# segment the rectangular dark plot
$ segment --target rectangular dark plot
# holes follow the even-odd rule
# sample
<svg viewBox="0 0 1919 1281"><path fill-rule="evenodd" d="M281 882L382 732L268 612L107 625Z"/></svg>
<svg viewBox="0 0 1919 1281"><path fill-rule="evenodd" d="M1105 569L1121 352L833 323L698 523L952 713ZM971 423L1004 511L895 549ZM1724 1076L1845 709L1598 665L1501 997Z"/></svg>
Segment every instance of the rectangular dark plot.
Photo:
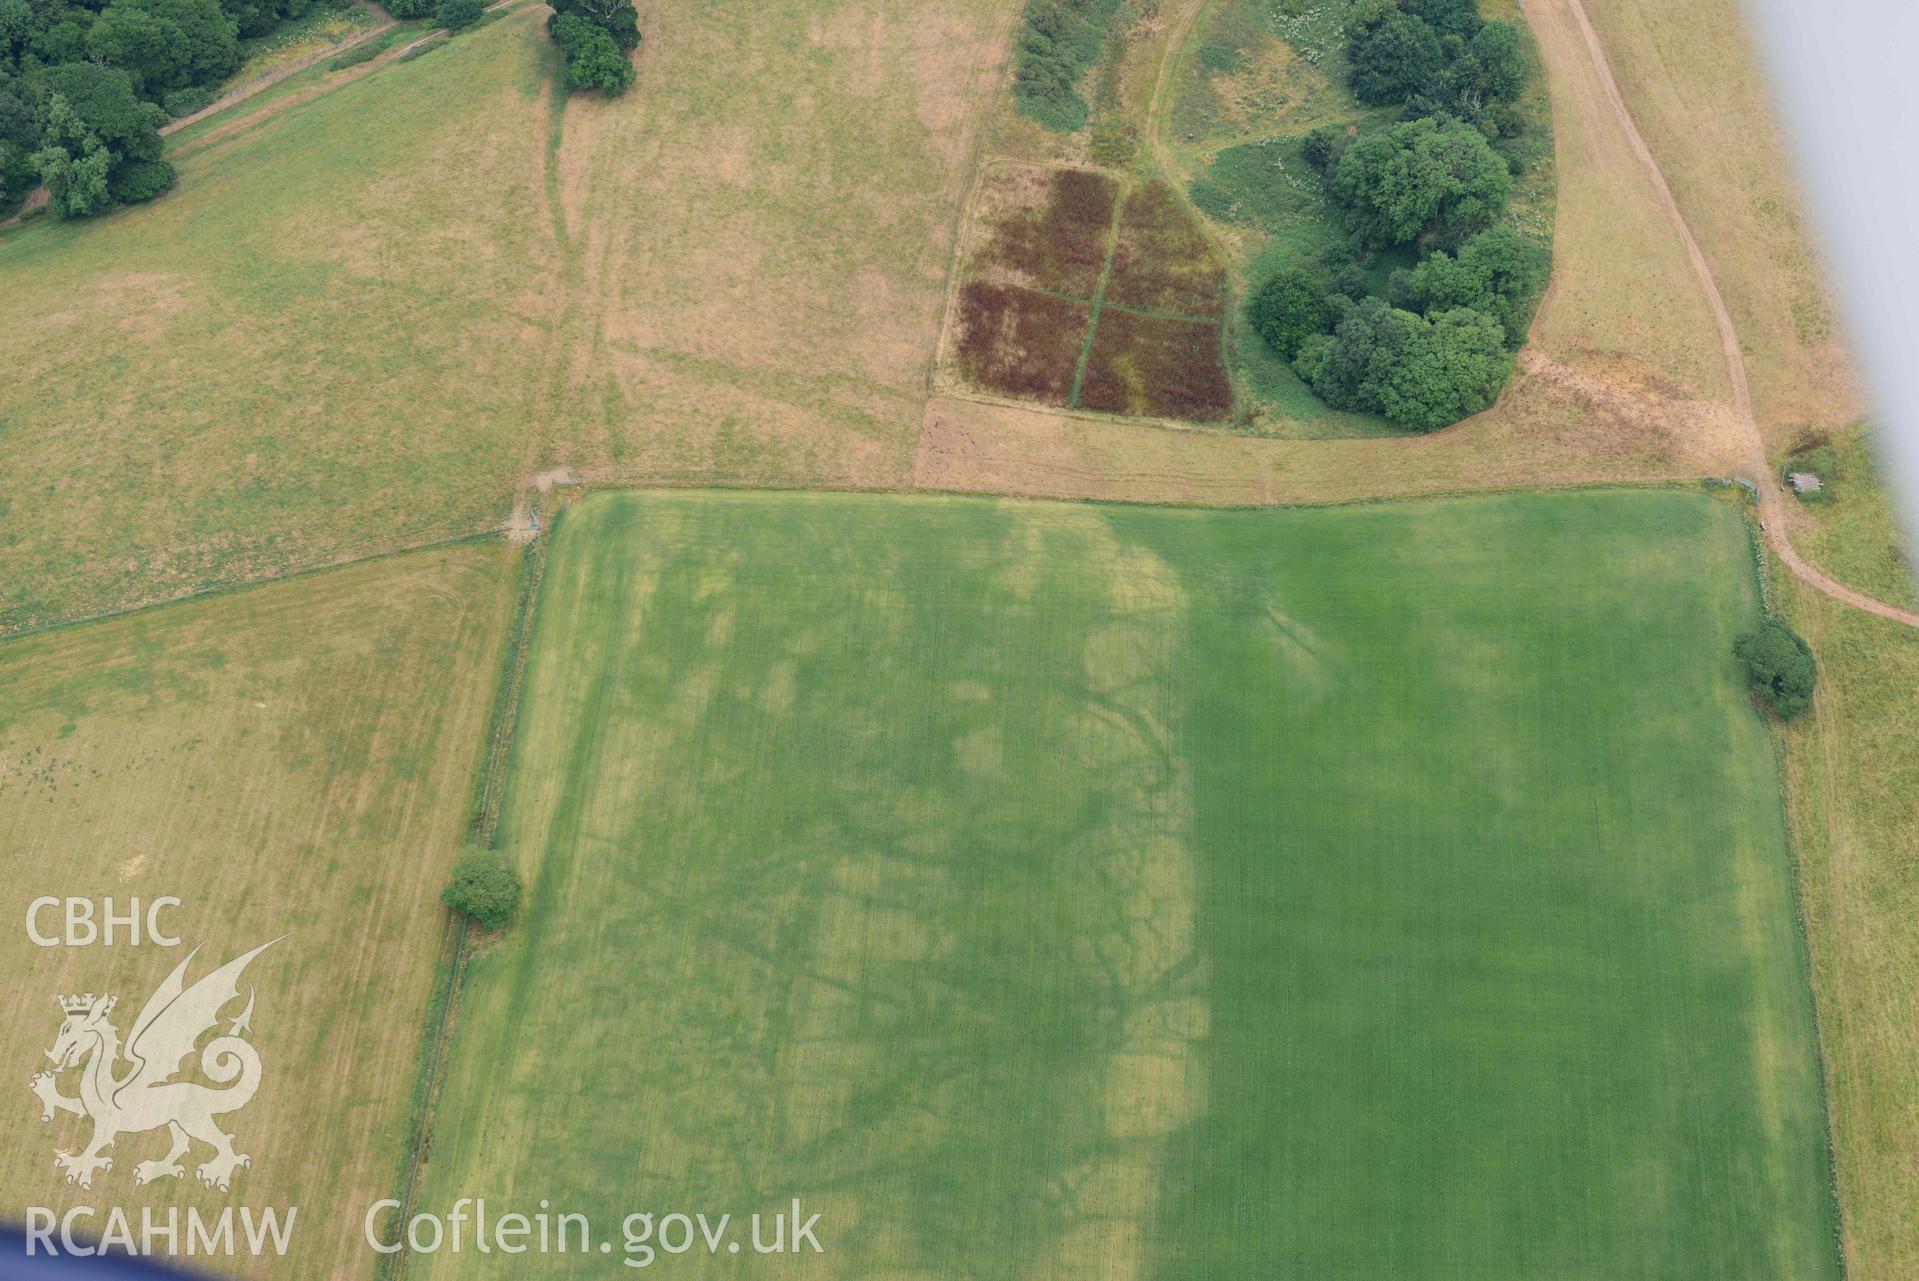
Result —
<svg viewBox="0 0 1919 1281"><path fill-rule="evenodd" d="M1106 257L1117 190L1116 182L1102 174L1063 169L1037 175L1027 169L996 177L985 203L1003 208L993 225L993 235L982 257L982 264L1034 287L1091 299Z"/></svg>
<svg viewBox="0 0 1919 1281"><path fill-rule="evenodd" d="M1144 310L1209 318L1223 314L1226 273L1212 246L1168 184L1155 180L1129 195L1121 212L1120 227L1105 299Z"/></svg>
<svg viewBox="0 0 1919 1281"><path fill-rule="evenodd" d="M1225 417L1231 406L1231 387L1222 360L1220 327L1213 323L1148 317L1106 308L1102 311L1081 390L1080 403L1083 407L1116 413L1206 421Z"/></svg>
<svg viewBox="0 0 1919 1281"><path fill-rule="evenodd" d="M961 374L978 388L1009 396L1060 405L1067 403L1090 315L1090 307L1022 288L984 281L966 283L960 294L957 360Z"/></svg>

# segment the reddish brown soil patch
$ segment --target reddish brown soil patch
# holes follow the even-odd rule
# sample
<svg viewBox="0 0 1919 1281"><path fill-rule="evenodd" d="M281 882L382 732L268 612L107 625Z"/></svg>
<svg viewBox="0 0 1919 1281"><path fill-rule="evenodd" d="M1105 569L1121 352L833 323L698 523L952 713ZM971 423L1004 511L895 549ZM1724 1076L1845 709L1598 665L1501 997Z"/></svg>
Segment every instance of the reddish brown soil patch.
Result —
<svg viewBox="0 0 1919 1281"><path fill-rule="evenodd" d="M1225 270L1209 242L1167 184L1155 180L1132 193L1126 200L1105 301L1149 311L1215 318L1224 310Z"/></svg>
<svg viewBox="0 0 1919 1281"><path fill-rule="evenodd" d="M1081 389L1080 404L1086 408L1135 415L1205 421L1224 417L1231 407L1231 387L1222 361L1220 328L1217 324L1156 318L1109 309L1103 309Z"/></svg>
<svg viewBox="0 0 1919 1281"><path fill-rule="evenodd" d="M1038 288L1090 299L1106 257L1118 184L1104 175L1062 168L1037 179L1022 174L1018 193L1032 204L1011 203L999 217L980 259L980 266Z"/></svg>
<svg viewBox="0 0 1919 1281"><path fill-rule="evenodd" d="M995 393L1057 405L1067 404L1091 307L1027 289L985 281L972 281L963 288L959 297L960 325L957 354L960 371L972 384Z"/></svg>

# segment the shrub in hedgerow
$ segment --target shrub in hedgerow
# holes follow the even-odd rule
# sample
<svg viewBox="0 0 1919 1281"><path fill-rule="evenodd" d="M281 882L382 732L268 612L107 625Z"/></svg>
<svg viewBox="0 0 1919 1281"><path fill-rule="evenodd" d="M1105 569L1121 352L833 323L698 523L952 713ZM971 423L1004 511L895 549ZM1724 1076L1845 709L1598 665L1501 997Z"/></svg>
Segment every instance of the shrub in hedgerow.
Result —
<svg viewBox="0 0 1919 1281"><path fill-rule="evenodd" d="M451 881L441 896L448 906L484 929L501 929L513 919L521 903L522 885L517 871L501 851L470 845L456 863Z"/></svg>
<svg viewBox="0 0 1919 1281"><path fill-rule="evenodd" d="M1775 618L1767 618L1756 631L1743 634L1734 643L1734 654L1745 664L1753 692L1782 719L1793 719L1811 704L1817 680L1816 662L1809 646L1787 623Z"/></svg>

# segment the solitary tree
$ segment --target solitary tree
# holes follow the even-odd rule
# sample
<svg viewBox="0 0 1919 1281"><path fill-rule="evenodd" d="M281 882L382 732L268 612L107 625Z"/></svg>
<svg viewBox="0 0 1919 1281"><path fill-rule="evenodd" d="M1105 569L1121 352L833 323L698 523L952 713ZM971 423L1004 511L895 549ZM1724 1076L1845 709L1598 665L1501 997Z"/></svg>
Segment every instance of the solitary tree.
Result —
<svg viewBox="0 0 1919 1281"><path fill-rule="evenodd" d="M614 96L624 91L634 80L634 70L610 35L590 21L575 14L555 14L549 23L550 32L564 54L568 88L576 90L600 90L608 96Z"/></svg>
<svg viewBox="0 0 1919 1281"><path fill-rule="evenodd" d="M1320 172L1327 172L1337 159L1347 142L1346 130L1341 126L1327 125L1315 128L1306 135L1301 145L1302 154L1307 163Z"/></svg>
<svg viewBox="0 0 1919 1281"><path fill-rule="evenodd" d="M484 929L500 929L510 922L521 904L522 887L518 872L501 851L477 846L467 846L456 863L451 881L442 894L443 901L450 907Z"/></svg>
<svg viewBox="0 0 1919 1281"><path fill-rule="evenodd" d="M554 16L569 15L580 17L608 33L621 51L629 52L641 43L636 10L632 0L556 0Z"/></svg>

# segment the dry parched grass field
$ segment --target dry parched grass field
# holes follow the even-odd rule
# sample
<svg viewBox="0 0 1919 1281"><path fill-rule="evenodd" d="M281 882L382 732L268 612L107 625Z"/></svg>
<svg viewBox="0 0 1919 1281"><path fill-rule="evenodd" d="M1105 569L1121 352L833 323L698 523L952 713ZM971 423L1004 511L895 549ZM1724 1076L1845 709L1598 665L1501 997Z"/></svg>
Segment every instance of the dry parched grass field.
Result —
<svg viewBox="0 0 1919 1281"><path fill-rule="evenodd" d="M25 627L485 527L504 517L526 476L560 463L593 480L712 479L1235 501L1329 500L1492 486L1724 474L1740 452L1709 319L1677 242L1611 119L1564 6L1541 0L1527 14L1549 76L1558 159L1555 279L1517 383L1495 409L1433 440L1253 441L927 397L954 234L1017 6L1000 0L922 7L848 0L830 7L661 4L648 11L640 92L613 103L578 98L558 112L536 13L520 11L416 61L386 66L231 132L217 119L196 127L179 190L155 204L88 225L35 224L0 236L10 315L0 361L20 374L0 387L0 470L18 481L0 496L0 631ZM1097 400L1156 412L1142 397L1192 347L1192 332L1152 333L1136 359L1060 373L1075 314L1045 306L1012 328L1045 350L1032 396L1064 405L1089 374ZM1185 8L1176 4L1140 26L1115 74L1138 117ZM1126 273L1115 272L1113 301L1128 304Z"/></svg>
<svg viewBox="0 0 1919 1281"><path fill-rule="evenodd" d="M17 1222L23 1206L128 1208L193 1205L216 1217L223 1206L299 1207L287 1260L218 1260L222 1274L315 1280L371 1275L372 1258L356 1235L359 1214L394 1187L413 1086L424 1009L444 934L438 895L465 830L514 594L517 552L499 540L393 558L0 645L0 869L10 927L0 934L5 1088L0 1124L0 1218ZM145 1000L194 945L203 947L190 978L284 933L245 973L258 998L252 1026L264 1073L255 1099L221 1121L253 1164L235 1175L231 1195L201 1188L191 1171L209 1152L196 1145L184 1179L134 1190L134 1165L166 1154L165 1132L122 1136L89 1191L63 1184L53 1153L82 1147L91 1125L65 1113L46 1124L25 1087L61 1025L56 995L104 991L120 998L114 1020L124 1038ZM37 948L21 928L27 903L41 895L183 900L162 922L182 937L182 947ZM62 1093L77 1094L77 1073L66 1074Z"/></svg>
<svg viewBox="0 0 1919 1281"><path fill-rule="evenodd" d="M580 97L557 113L552 52L534 9L523 9L413 61L387 65L263 119L182 156L179 189L150 205L87 224L36 223L0 235L0 281L9 309L0 358L0 633L490 527L504 518L526 476L561 463L590 478L672 477L899 485L909 480L960 200L1016 6L1001 0L903 5L884 0L676 3L648 7L639 91L613 103Z"/></svg>
<svg viewBox="0 0 1919 1281"><path fill-rule="evenodd" d="M1646 0L1585 0L1622 90L1695 235L1708 255L1744 346L1756 409L1775 455L1791 445L1796 429L1836 430L1859 416L1863 402L1795 187L1793 165L1773 114L1738 0L1696 0L1682 5Z"/></svg>

